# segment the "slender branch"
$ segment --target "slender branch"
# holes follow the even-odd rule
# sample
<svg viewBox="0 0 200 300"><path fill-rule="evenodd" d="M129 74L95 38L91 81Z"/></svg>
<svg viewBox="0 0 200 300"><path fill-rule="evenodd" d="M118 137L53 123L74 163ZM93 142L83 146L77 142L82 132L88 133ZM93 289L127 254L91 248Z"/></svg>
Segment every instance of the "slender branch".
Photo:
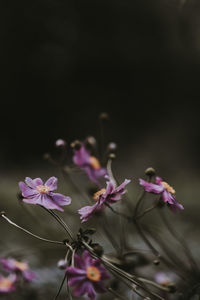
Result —
<svg viewBox="0 0 200 300"><path fill-rule="evenodd" d="M61 292L63 286L67 277L67 273L65 273L65 274L62 281L58 291L54 299L55 300L57 300Z"/></svg>
<svg viewBox="0 0 200 300"><path fill-rule="evenodd" d="M194 269L198 271L198 268L196 263L190 250L182 237L178 235L178 234L174 228L173 229L170 223L169 223L167 218L165 214L165 213L162 212L162 210L160 210L160 215L163 222L167 228L168 230L175 239L180 243L184 250L185 254L188 258L190 262Z"/></svg>
<svg viewBox="0 0 200 300"><path fill-rule="evenodd" d="M108 287L107 290L119 299L123 300L127 300L127 298L125 298L125 297L121 295L110 287Z"/></svg>
<svg viewBox="0 0 200 300"><path fill-rule="evenodd" d="M9 223L15 227L19 229L29 235L37 239L47 242L55 244L58 244L65 245L65 243L60 241L55 241L43 238L39 236L34 234L18 225L12 221L6 216L4 212L1 212L0 216L3 218Z"/></svg>
<svg viewBox="0 0 200 300"><path fill-rule="evenodd" d="M48 209L42 206L40 206L44 209L56 219L57 221L64 229L68 234L73 241L74 241L73 235L72 232L68 226L61 217L51 210Z"/></svg>
<svg viewBox="0 0 200 300"><path fill-rule="evenodd" d="M158 203L157 201L155 204L148 208L143 211L140 215L136 216L137 219L139 219L143 217L143 216L151 211L157 207Z"/></svg>

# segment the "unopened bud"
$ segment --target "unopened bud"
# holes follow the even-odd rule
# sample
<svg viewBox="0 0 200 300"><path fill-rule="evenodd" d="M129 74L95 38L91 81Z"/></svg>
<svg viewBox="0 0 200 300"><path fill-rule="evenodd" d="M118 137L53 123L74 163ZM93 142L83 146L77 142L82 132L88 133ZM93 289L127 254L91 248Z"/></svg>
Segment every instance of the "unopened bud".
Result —
<svg viewBox="0 0 200 300"><path fill-rule="evenodd" d="M102 246L98 245L95 245L93 248L94 251L97 255L102 256L104 251Z"/></svg>
<svg viewBox="0 0 200 300"><path fill-rule="evenodd" d="M160 261L158 260L154 260L153 263L155 265L159 265L160 263Z"/></svg>
<svg viewBox="0 0 200 300"><path fill-rule="evenodd" d="M65 147L66 145L66 141L62 139L58 139L57 141L56 139L55 146L58 147Z"/></svg>
<svg viewBox="0 0 200 300"><path fill-rule="evenodd" d="M95 147L96 145L96 140L93 136L89 136L88 138L87 136L86 143L90 146Z"/></svg>
<svg viewBox="0 0 200 300"><path fill-rule="evenodd" d="M116 156L114 153L110 153L109 156L109 158L113 160L114 158L115 160Z"/></svg>
<svg viewBox="0 0 200 300"><path fill-rule="evenodd" d="M5 211L1 211L0 214L0 216L2 216L6 214Z"/></svg>
<svg viewBox="0 0 200 300"><path fill-rule="evenodd" d="M115 152L117 149L117 144L113 142L111 142L107 145L109 146L107 147L109 152Z"/></svg>
<svg viewBox="0 0 200 300"><path fill-rule="evenodd" d="M43 156L44 159L46 160L50 159L50 154L49 153L45 153Z"/></svg>
<svg viewBox="0 0 200 300"><path fill-rule="evenodd" d="M75 140L75 141L71 143L71 147L76 150L79 150L80 149L82 145L80 141L79 140Z"/></svg>
<svg viewBox="0 0 200 300"><path fill-rule="evenodd" d="M62 259L58 261L57 266L58 268L63 270L66 269L67 265L67 262L63 259Z"/></svg>
<svg viewBox="0 0 200 300"><path fill-rule="evenodd" d="M145 173L146 175L151 177L155 175L156 173L154 168L150 167L149 169L148 167L145 171Z"/></svg>
<svg viewBox="0 0 200 300"><path fill-rule="evenodd" d="M104 112L102 112L101 114L100 112L99 118L102 120L108 120L109 118L109 117L108 113Z"/></svg>
<svg viewBox="0 0 200 300"><path fill-rule="evenodd" d="M176 287L173 283L169 283L167 286L169 289L170 294L171 293L175 293L176 291Z"/></svg>

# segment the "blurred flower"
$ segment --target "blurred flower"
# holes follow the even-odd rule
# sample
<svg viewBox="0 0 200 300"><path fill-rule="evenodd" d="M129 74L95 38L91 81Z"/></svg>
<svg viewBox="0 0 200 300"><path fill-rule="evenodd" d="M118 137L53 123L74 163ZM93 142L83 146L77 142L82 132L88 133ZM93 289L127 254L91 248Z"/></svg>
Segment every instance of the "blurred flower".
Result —
<svg viewBox="0 0 200 300"><path fill-rule="evenodd" d="M58 141L57 139L55 143L56 147L65 147L66 145L66 141L62 139L58 139Z"/></svg>
<svg viewBox="0 0 200 300"><path fill-rule="evenodd" d="M86 222L96 211L101 210L103 205L108 205L113 204L120 200L121 200L121 196L125 193L126 193L125 186L132 180L125 179L125 180L122 184L117 187L116 186L114 182L107 176L105 177L109 179L109 181L107 181L107 185L106 189L104 188L94 194L94 198L97 202L92 206L86 206L78 210L78 211L81 216L81 218L82 222Z"/></svg>
<svg viewBox="0 0 200 300"><path fill-rule="evenodd" d="M14 284L17 279L17 278L16 274L11 274L7 277L5 277L0 274L0 294L3 293L8 293L14 291L16 288Z"/></svg>
<svg viewBox="0 0 200 300"><path fill-rule="evenodd" d="M142 179L139 180L140 185L141 185L144 187L145 191L150 192L156 194L161 194L162 199L164 202L169 204L170 209L174 212L176 212L178 208L179 209L183 210L184 208L183 206L176 201L175 192L175 191L167 182L163 181L160 177L156 177L155 183L153 183L145 181Z"/></svg>
<svg viewBox="0 0 200 300"><path fill-rule="evenodd" d="M73 151L74 151L73 162L79 167L85 171L91 181L92 181L98 185L99 185L98 178L105 176L107 174L107 170L106 169L101 167L99 160L94 156L92 156L83 143L82 143L79 149L74 148Z"/></svg>
<svg viewBox="0 0 200 300"><path fill-rule="evenodd" d="M64 210L60 206L69 205L71 202L71 198L67 196L65 196L59 193L53 193L52 191L56 190L57 188L57 177L53 177L49 178L43 185L43 181L39 178L33 179L26 177L25 182L19 182L19 187L22 193L23 198L24 197L23 201L27 203L40 205L48 209L56 209L62 211Z"/></svg>
<svg viewBox="0 0 200 300"><path fill-rule="evenodd" d="M74 296L82 296L86 294L92 300L96 300L96 293L103 293L107 291L103 283L104 280L109 279L109 276L105 268L101 264L100 260L92 258L88 251L84 251L82 258L75 254L75 267L67 267L68 282L70 286L75 287L73 292Z"/></svg>
<svg viewBox="0 0 200 300"><path fill-rule="evenodd" d="M25 279L28 281L32 281L36 276L35 273L30 270L28 264L26 262L18 261L12 258L8 258L8 259L1 258L0 261L4 269L4 270L13 272L20 272L24 278Z"/></svg>

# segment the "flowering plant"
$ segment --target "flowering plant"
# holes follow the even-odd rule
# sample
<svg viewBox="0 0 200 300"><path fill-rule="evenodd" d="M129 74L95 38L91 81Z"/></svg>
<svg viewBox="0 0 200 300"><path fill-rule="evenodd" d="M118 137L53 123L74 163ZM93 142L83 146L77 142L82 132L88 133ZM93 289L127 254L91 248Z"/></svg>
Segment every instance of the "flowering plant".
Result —
<svg viewBox="0 0 200 300"><path fill-rule="evenodd" d="M56 193L58 179L54 175L44 182L41 178L34 178L26 177L24 182L19 182L20 195L23 203L37 205L48 213L64 230L68 238L54 240L42 237L26 229L12 221L5 212L1 212L1 217L11 225L36 239L62 247L64 256L58 263L58 267L63 273L63 279L54 300L58 299L64 284L67 288L68 298L79 297L87 298L94 300L102 294L120 299L132 299L132 292L135 299L183 299L187 300L199 293L198 288L199 268L186 242L171 224L173 214L165 208L168 206L172 212L180 212L185 208L178 201L174 189L168 183L157 176L154 168L148 168L145 172L145 179L138 179L142 193L137 198L125 189L137 184L137 179L123 179L120 185L113 169L113 161L116 157L116 143L109 143L104 153L100 153L98 160L95 139L91 137L82 142L78 141L71 143L73 153L70 162L66 162L67 143L62 139L57 140L55 144L61 155L55 159L49 154L44 156L59 169L74 189L81 194L81 203L77 203L77 193L72 193L70 188L65 194ZM0 262L4 275L0 275L0 294L10 293L16 290L19 278L29 282L33 281L36 275L30 269L26 262L17 260L11 257L5 258L1 257ZM154 213L159 216L166 229L181 247L182 251L180 257L160 235L159 230L153 232L149 221L145 226L144 218ZM83 171L87 176L90 182L88 189L87 198L73 177L77 169ZM137 249L137 239L135 239L135 231L143 244L144 250ZM73 225L73 218L65 220L63 216L65 212L71 213L76 221ZM148 275L144 276L143 266L150 268ZM70 204L78 207L73 214ZM192 278L188 284L187 277L192 273ZM90 227L88 222L93 222L96 228ZM166 274L172 274L169 281ZM81 226L79 230L75 229L77 225ZM85 204L89 199L90 205ZM103 234L104 239L99 238ZM95 217L99 215L99 220ZM188 289L192 285L193 289ZM152 194L153 198L148 195Z"/></svg>

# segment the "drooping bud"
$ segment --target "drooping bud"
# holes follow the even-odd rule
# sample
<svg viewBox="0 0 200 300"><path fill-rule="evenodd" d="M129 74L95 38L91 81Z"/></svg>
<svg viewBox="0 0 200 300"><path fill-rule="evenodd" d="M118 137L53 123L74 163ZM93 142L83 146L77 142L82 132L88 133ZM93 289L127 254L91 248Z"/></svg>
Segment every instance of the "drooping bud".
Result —
<svg viewBox="0 0 200 300"><path fill-rule="evenodd" d="M79 150L80 149L82 145L80 141L79 140L75 140L75 141L71 143L71 147L76 150Z"/></svg>
<svg viewBox="0 0 200 300"><path fill-rule="evenodd" d="M108 120L109 118L109 117L108 113L104 112L102 112L101 114L100 112L99 119L104 120Z"/></svg>
<svg viewBox="0 0 200 300"><path fill-rule="evenodd" d="M55 143L55 146L58 147L65 147L66 145L66 141L62 139L57 139Z"/></svg>
<svg viewBox="0 0 200 300"><path fill-rule="evenodd" d="M67 262L63 259L62 259L58 261L57 266L58 268L62 270L66 269L67 265Z"/></svg>
<svg viewBox="0 0 200 300"><path fill-rule="evenodd" d="M156 173L154 168L150 167L146 169L145 172L146 175L151 177L155 175Z"/></svg>
<svg viewBox="0 0 200 300"><path fill-rule="evenodd" d="M94 148L95 148L97 143L95 138L92 136L90 136L86 138L86 146L88 146Z"/></svg>
<svg viewBox="0 0 200 300"><path fill-rule="evenodd" d="M93 249L96 254L100 256L102 256L104 251L102 246L101 246L98 244L94 246Z"/></svg>
<svg viewBox="0 0 200 300"><path fill-rule="evenodd" d="M108 151L111 152L115 152L117 149L117 144L113 142L110 142L107 147Z"/></svg>
<svg viewBox="0 0 200 300"><path fill-rule="evenodd" d="M44 152L43 157L45 160L49 160L51 156L50 155L49 153L45 153Z"/></svg>
<svg viewBox="0 0 200 300"><path fill-rule="evenodd" d="M109 155L109 159L110 159L114 160L116 157L117 156L113 153L110 153Z"/></svg>
<svg viewBox="0 0 200 300"><path fill-rule="evenodd" d="M158 264L159 266L160 262L159 260L155 260L154 259L153 264L157 266Z"/></svg>

